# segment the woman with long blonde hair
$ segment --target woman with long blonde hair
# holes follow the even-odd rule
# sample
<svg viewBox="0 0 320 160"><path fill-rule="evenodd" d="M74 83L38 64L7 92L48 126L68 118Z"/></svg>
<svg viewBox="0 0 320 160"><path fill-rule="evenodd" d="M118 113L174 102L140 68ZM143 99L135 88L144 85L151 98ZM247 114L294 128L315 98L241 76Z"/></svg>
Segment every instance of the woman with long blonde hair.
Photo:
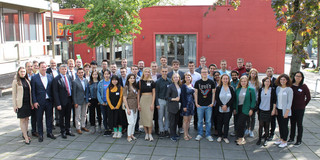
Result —
<svg viewBox="0 0 320 160"><path fill-rule="evenodd" d="M153 141L154 140L152 136L153 118L154 111L155 91L155 84L151 76L151 69L149 68L144 68L140 81L138 83L138 98L137 96L138 102L138 108L140 112L140 124L144 126L145 136L145 140Z"/></svg>

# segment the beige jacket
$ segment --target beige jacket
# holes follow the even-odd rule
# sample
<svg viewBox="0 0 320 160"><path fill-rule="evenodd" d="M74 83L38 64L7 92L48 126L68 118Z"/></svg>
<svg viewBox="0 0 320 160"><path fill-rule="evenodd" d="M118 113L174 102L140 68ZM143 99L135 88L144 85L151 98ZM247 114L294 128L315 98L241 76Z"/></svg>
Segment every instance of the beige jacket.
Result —
<svg viewBox="0 0 320 160"><path fill-rule="evenodd" d="M22 92L24 92L22 84L21 86L17 84L17 80L15 78L12 83L12 93L13 107L16 107L21 108L23 103L23 97L24 93ZM31 88L31 86L29 81L26 82L28 83L30 90L30 105L32 106Z"/></svg>

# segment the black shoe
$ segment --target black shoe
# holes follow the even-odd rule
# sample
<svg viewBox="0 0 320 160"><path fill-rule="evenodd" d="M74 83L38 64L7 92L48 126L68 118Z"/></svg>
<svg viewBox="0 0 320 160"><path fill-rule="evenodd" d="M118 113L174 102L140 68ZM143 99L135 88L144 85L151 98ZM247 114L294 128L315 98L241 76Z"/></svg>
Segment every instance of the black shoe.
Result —
<svg viewBox="0 0 320 160"><path fill-rule="evenodd" d="M263 133L262 138L265 138L266 136L266 134L264 134Z"/></svg>
<svg viewBox="0 0 320 160"><path fill-rule="evenodd" d="M295 141L292 139L290 139L286 142L291 143Z"/></svg>
<svg viewBox="0 0 320 160"><path fill-rule="evenodd" d="M266 138L263 144L263 146L267 146L267 141Z"/></svg>
<svg viewBox="0 0 320 160"><path fill-rule="evenodd" d="M30 139L29 142L23 141L26 143L24 144L30 145L31 141Z"/></svg>
<svg viewBox="0 0 320 160"><path fill-rule="evenodd" d="M36 132L32 132L32 136L37 137L40 135Z"/></svg>
<svg viewBox="0 0 320 160"><path fill-rule="evenodd" d="M71 136L75 136L76 135L71 132L72 131L67 131L66 134L67 135Z"/></svg>
<svg viewBox="0 0 320 160"><path fill-rule="evenodd" d="M41 135L38 136L38 141L41 142L43 142L43 136Z"/></svg>
<svg viewBox="0 0 320 160"><path fill-rule="evenodd" d="M104 136L109 136L107 137L111 136L112 132L110 131L105 131L104 134Z"/></svg>
<svg viewBox="0 0 320 160"><path fill-rule="evenodd" d="M47 134L47 137L52 139L56 139L56 138L52 133L48 133L50 134Z"/></svg>
<svg viewBox="0 0 320 160"><path fill-rule="evenodd" d="M160 132L159 137L161 139L163 139L165 137L164 132Z"/></svg>
<svg viewBox="0 0 320 160"><path fill-rule="evenodd" d="M302 143L297 141L294 145L294 147L299 147L301 144Z"/></svg>
<svg viewBox="0 0 320 160"><path fill-rule="evenodd" d="M59 127L60 126L59 123L55 123L57 124L54 126Z"/></svg>
<svg viewBox="0 0 320 160"><path fill-rule="evenodd" d="M267 140L270 141L274 140L273 139L274 134L273 136L273 134L269 136Z"/></svg>
<svg viewBox="0 0 320 160"><path fill-rule="evenodd" d="M67 138L66 133L61 133L61 137L64 139L66 139Z"/></svg>
<svg viewBox="0 0 320 160"><path fill-rule="evenodd" d="M259 139L256 143L256 145L261 145L261 139Z"/></svg>
<svg viewBox="0 0 320 160"><path fill-rule="evenodd" d="M164 134L165 137L169 138L169 136L170 136L168 131L165 131Z"/></svg>
<svg viewBox="0 0 320 160"><path fill-rule="evenodd" d="M177 142L177 138L175 137L171 137L170 140L174 142Z"/></svg>

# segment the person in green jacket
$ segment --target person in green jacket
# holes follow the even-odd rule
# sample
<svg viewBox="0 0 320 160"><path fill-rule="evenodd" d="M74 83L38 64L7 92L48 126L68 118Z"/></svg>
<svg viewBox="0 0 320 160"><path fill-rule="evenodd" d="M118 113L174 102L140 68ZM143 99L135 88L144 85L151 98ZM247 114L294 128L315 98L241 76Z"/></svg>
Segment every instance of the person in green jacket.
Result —
<svg viewBox="0 0 320 160"><path fill-rule="evenodd" d="M238 139L237 141L236 139L237 145L242 145L246 143L246 142L244 138L244 131L247 119L253 114L253 110L255 109L256 101L256 96L255 89L248 86L248 77L246 76L242 76L236 90L236 100L234 104L234 115L238 114L238 120L237 135Z"/></svg>

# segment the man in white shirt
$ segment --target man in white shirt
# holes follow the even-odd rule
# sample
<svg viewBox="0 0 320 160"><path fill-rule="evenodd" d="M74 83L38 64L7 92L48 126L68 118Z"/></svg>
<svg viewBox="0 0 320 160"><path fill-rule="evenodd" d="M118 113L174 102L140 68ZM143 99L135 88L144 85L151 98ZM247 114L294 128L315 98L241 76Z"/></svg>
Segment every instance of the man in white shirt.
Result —
<svg viewBox="0 0 320 160"><path fill-rule="evenodd" d="M159 76L160 78L161 74L158 73L158 66L156 62L154 61L150 63L152 64L150 65L151 67L151 76L154 82L156 82Z"/></svg>
<svg viewBox="0 0 320 160"><path fill-rule="evenodd" d="M190 73L192 78L192 82L191 83L193 87L195 83L195 82L201 79L201 75L199 73L195 72L195 65L193 61L189 61L188 65L188 69L189 69L188 73Z"/></svg>

